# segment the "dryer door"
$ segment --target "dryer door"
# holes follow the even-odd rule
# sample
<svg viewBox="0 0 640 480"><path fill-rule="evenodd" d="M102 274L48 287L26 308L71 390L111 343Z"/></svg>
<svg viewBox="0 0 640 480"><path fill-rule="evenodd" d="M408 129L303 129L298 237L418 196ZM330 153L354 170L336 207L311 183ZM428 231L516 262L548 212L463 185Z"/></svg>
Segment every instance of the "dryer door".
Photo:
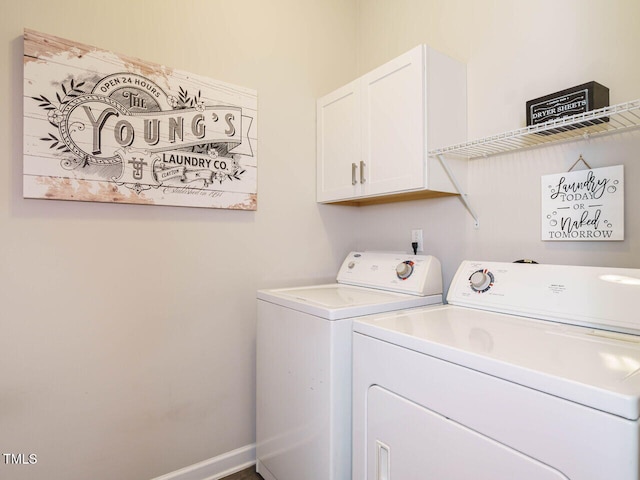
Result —
<svg viewBox="0 0 640 480"><path fill-rule="evenodd" d="M403 480L415 478L426 480L514 480L568 480L561 472L494 440L378 386L371 386L367 396L367 480Z"/></svg>

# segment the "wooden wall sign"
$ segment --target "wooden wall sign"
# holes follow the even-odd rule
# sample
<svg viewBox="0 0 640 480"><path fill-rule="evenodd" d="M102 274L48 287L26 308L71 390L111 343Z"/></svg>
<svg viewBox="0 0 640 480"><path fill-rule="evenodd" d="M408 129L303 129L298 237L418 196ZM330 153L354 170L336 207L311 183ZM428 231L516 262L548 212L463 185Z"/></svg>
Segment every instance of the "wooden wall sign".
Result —
<svg viewBox="0 0 640 480"><path fill-rule="evenodd" d="M139 60L30 30L24 30L24 198L34 198L255 210L257 206L257 96L255 91Z"/></svg>
<svg viewBox="0 0 640 480"><path fill-rule="evenodd" d="M543 176L541 178L542 198L541 241L605 241L624 240L624 165L583 170Z"/></svg>

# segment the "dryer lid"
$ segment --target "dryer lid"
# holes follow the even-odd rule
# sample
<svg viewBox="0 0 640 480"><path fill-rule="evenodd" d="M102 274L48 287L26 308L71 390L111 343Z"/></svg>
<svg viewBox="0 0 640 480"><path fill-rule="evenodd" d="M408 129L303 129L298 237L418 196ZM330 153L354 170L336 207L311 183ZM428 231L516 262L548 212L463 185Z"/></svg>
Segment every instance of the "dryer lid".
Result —
<svg viewBox="0 0 640 480"><path fill-rule="evenodd" d="M419 352L599 410L633 420L640 418L640 337L572 325L568 325L463 307L447 305L371 316L354 322L355 331Z"/></svg>

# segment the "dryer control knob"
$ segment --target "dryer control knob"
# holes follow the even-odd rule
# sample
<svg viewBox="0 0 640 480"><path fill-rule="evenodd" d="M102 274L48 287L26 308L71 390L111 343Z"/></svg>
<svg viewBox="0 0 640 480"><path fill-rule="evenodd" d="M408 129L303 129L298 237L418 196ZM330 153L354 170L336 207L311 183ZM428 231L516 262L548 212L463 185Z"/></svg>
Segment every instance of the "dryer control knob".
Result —
<svg viewBox="0 0 640 480"><path fill-rule="evenodd" d="M413 272L413 267L414 263L411 261L405 261L397 265L396 270L397 276L402 280L409 278Z"/></svg>
<svg viewBox="0 0 640 480"><path fill-rule="evenodd" d="M483 269L485 270L478 270L472 274L469 278L471 288L476 292L481 293L485 292L493 286L494 278L493 274L489 270Z"/></svg>

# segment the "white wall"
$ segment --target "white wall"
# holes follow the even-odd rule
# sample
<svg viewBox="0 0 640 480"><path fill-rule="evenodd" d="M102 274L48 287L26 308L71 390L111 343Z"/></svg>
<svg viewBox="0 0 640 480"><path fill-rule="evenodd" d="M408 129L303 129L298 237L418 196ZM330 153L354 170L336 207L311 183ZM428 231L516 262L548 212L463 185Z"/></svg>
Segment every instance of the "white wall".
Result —
<svg viewBox="0 0 640 480"><path fill-rule="evenodd" d="M100 2L26 0L5 5L0 21L0 92L4 105L0 114L0 384L0 453L36 453L38 464L7 466L0 455L0 478L15 480L136 480L152 478L255 442L255 293L257 288L330 280L349 249L355 247L355 211L319 208L315 202L315 99L338 82L345 82L355 74L355 5L344 1L250 0L115 0ZM259 126L258 210L254 212L34 200L22 199L22 31L24 27L258 90Z"/></svg>
<svg viewBox="0 0 640 480"><path fill-rule="evenodd" d="M446 285L463 258L509 261L527 257L545 263L601 265L640 267L640 216L634 211L640 200L637 186L640 181L639 147L640 132L628 133L470 161L468 195L479 216L480 228L475 230L471 217L457 197L363 208L358 244L362 248L409 249L410 229L421 228L425 231L425 249L442 259ZM527 100L593 80L610 88L612 105L640 98L640 65L637 61L637 47L640 43L640 3L636 0L537 0L429 0L358 0L358 57L359 75L420 43L426 43L468 64L468 133L471 140L526 126L525 105ZM625 164L625 240L621 242L541 242L540 237L540 176L567 171L581 153L592 167Z"/></svg>
<svg viewBox="0 0 640 480"><path fill-rule="evenodd" d="M482 225L480 229L468 228L468 255L480 258L508 260L527 257L546 263L601 265L640 267L640 217L635 210L640 203L640 167L637 153L640 146L640 135L637 131L475 161L470 164L471 195L475 198ZM589 81L594 80L610 88L611 105L640 98L640 65L637 61L637 47L640 43L640 2L633 0L575 0L558 2L549 0L534 2L501 0L474 7L475 28L469 56L469 133L475 138L525 126L525 101ZM625 165L625 241L619 242L540 242L540 175L566 172L581 154L593 168L621 164Z"/></svg>

